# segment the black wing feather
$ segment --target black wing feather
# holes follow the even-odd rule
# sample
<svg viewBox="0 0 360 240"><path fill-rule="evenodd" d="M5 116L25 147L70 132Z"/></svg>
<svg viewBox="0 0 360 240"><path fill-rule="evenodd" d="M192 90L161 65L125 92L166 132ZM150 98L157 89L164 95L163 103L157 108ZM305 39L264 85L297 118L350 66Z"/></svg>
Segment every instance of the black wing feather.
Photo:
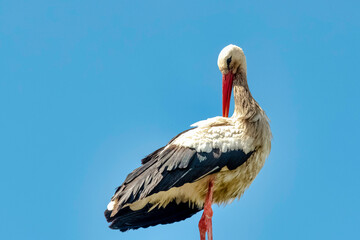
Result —
<svg viewBox="0 0 360 240"><path fill-rule="evenodd" d="M119 230L123 232L132 229L145 228L156 225L161 224L167 224L180 221L190 217L202 209L195 206L191 208L188 203L177 203L174 201L168 204L165 208L156 208L149 211L151 207L150 203L140 210L134 211L127 207L122 209L117 213L122 217L112 218L110 216L112 211L105 210L105 217L113 223L110 224L110 228Z"/></svg>
<svg viewBox="0 0 360 240"><path fill-rule="evenodd" d="M235 169L241 165L250 157L253 152L246 154L241 150L236 150L228 152L223 153L218 149L214 149L211 153L197 152L193 149L187 149L187 151L195 152L191 159L191 163L185 168L167 169L162 170L162 179L157 185L150 193L150 195L162 191L166 191L173 187L179 187L187 183L191 183L196 181L210 174L218 172L225 166L231 170Z"/></svg>
<svg viewBox="0 0 360 240"><path fill-rule="evenodd" d="M143 165L128 175L125 181L116 191L112 199L117 201L114 212L106 210L105 215L109 222L113 222L110 227L118 228L122 231L172 222L184 219L201 210L194 206L190 208L188 204L169 203L169 207L154 209L149 212L146 212L152 207L149 204L142 209L135 211L131 211L126 205L161 191L166 191L174 187L179 187L185 184L194 182L210 174L218 172L225 166L230 170L235 169L243 164L251 155L253 151L246 154L241 150L223 152L219 149L213 149L210 153L202 152L198 152L194 149L170 144L174 141L172 139L167 146L161 148L150 154L142 160ZM174 215L172 217L166 219L166 214ZM180 211L184 211L183 215L176 213Z"/></svg>
<svg viewBox="0 0 360 240"><path fill-rule="evenodd" d="M250 157L253 152L246 154L241 150L236 150L222 153L220 149L214 149L210 153L198 152L195 149L171 145L162 152L157 151L157 154L153 154L152 158L143 165L128 175L123 185L119 187L114 197L118 199L120 205L123 205L134 202L147 196L162 191L166 191L173 187L179 187L187 183L191 183L209 174L219 172L222 168L226 166L231 170L235 169L241 165Z"/></svg>

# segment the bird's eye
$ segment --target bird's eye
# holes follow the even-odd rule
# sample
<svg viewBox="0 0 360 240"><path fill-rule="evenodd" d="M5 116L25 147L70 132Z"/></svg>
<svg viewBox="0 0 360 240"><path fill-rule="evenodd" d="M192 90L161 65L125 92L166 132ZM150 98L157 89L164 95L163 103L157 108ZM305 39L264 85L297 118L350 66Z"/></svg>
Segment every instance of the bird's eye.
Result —
<svg viewBox="0 0 360 240"><path fill-rule="evenodd" d="M227 61L227 66L230 71L230 65L232 57L232 56L228 58Z"/></svg>

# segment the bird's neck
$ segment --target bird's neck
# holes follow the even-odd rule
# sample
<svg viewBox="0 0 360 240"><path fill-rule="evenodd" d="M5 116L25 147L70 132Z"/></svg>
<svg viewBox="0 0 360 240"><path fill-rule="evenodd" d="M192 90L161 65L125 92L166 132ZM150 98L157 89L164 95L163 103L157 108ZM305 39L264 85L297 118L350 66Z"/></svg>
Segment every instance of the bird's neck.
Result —
<svg viewBox="0 0 360 240"><path fill-rule="evenodd" d="M239 71L235 76L233 86L234 96L235 108L234 113L232 117L235 118L249 119L256 115L256 114L259 110L260 107L252 96L249 89L247 82L246 71Z"/></svg>

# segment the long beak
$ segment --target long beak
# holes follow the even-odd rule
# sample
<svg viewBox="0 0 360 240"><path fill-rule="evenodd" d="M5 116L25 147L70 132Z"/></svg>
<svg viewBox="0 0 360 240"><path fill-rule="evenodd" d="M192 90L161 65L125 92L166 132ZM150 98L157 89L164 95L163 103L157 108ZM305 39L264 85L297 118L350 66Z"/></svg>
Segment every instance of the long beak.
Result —
<svg viewBox="0 0 360 240"><path fill-rule="evenodd" d="M226 74L223 74L223 117L228 117L229 113L230 100L231 96L233 81L233 74L230 72Z"/></svg>

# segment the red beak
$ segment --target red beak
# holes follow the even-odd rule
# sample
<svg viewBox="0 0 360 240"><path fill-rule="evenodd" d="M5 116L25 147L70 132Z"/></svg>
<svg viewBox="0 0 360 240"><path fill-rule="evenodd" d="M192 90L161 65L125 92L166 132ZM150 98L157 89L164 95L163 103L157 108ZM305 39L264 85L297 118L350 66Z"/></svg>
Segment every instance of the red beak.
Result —
<svg viewBox="0 0 360 240"><path fill-rule="evenodd" d="M228 117L229 113L230 100L231 96L233 81L233 75L230 71L228 74L224 74L223 77L223 117Z"/></svg>

